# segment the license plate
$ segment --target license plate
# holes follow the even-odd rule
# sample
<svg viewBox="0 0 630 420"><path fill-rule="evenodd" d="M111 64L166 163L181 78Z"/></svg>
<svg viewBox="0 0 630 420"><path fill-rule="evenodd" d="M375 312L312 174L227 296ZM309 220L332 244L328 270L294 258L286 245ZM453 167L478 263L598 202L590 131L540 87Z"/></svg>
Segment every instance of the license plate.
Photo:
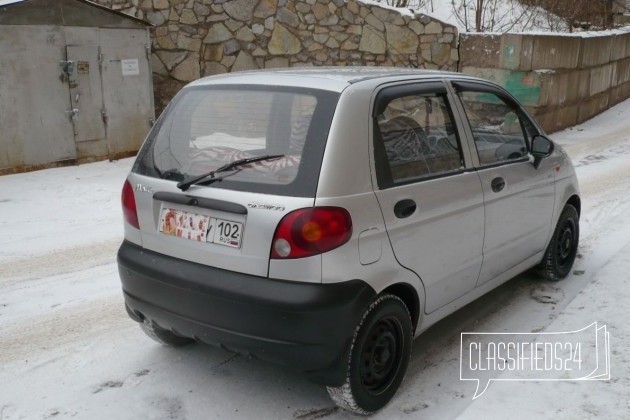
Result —
<svg viewBox="0 0 630 420"><path fill-rule="evenodd" d="M211 218L210 221L210 226L208 230L208 242L211 242L236 248L240 248L243 229L242 223L229 221L223 219Z"/></svg>
<svg viewBox="0 0 630 420"><path fill-rule="evenodd" d="M214 243L235 248L240 248L242 239L243 227L242 223L230 221L226 220L179 210L164 208L161 213L159 231L164 234L200 242Z"/></svg>

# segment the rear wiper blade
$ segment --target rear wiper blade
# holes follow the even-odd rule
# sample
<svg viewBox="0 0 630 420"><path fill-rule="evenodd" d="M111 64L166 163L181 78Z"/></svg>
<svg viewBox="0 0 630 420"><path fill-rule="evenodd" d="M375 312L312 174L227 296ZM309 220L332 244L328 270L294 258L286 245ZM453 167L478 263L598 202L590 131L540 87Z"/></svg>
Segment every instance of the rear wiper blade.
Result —
<svg viewBox="0 0 630 420"><path fill-rule="evenodd" d="M197 182L193 185L201 185L206 186L211 184L215 182L220 182L227 178L235 175L241 171L243 169L236 169L236 170L232 172L229 174L221 176L217 176Z"/></svg>
<svg viewBox="0 0 630 420"><path fill-rule="evenodd" d="M191 185L195 184L204 179L210 177L214 180L214 175L218 173L231 170L237 167L251 163L268 160L276 159L286 156L282 154L276 155L267 155L248 158L240 159L226 164L222 166L215 170L188 179L178 183L177 187L183 191L186 191Z"/></svg>

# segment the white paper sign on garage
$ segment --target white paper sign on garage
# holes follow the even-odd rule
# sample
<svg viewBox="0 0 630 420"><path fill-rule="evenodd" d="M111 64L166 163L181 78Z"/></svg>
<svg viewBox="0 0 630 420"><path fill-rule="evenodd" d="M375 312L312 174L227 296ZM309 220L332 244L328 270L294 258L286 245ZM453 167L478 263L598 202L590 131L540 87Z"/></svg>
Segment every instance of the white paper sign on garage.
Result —
<svg viewBox="0 0 630 420"><path fill-rule="evenodd" d="M123 59L125 60L121 60L122 66L122 72L123 76L135 76L140 74L139 69L139 64L138 59Z"/></svg>

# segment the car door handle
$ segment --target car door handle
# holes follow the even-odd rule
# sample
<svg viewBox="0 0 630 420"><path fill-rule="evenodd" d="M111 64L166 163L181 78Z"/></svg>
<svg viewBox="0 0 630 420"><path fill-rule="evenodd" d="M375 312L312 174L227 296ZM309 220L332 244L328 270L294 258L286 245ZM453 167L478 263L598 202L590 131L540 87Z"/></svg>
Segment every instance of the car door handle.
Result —
<svg viewBox="0 0 630 420"><path fill-rule="evenodd" d="M503 190L506 184L504 179L502 177L498 177L493 179L491 183L491 187L494 192L499 192Z"/></svg>
<svg viewBox="0 0 630 420"><path fill-rule="evenodd" d="M400 219L409 217L414 213L417 207L416 203L410 199L405 199L396 203L394 209L394 213L396 217Z"/></svg>

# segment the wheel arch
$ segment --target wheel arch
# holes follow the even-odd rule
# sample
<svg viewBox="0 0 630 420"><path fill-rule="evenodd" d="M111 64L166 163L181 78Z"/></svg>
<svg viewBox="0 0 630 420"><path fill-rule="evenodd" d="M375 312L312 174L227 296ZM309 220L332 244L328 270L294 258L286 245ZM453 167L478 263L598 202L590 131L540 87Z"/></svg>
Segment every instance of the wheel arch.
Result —
<svg viewBox="0 0 630 420"><path fill-rule="evenodd" d="M385 288L379 295L388 294L394 295L401 299L407 307L410 313L414 335L419 322L420 310L420 302L418 294L414 287L412 285L404 283L396 283Z"/></svg>
<svg viewBox="0 0 630 420"><path fill-rule="evenodd" d="M581 214L581 200L579 196L575 194L568 199L565 205L568 204L572 205L577 211L578 215L579 218Z"/></svg>

